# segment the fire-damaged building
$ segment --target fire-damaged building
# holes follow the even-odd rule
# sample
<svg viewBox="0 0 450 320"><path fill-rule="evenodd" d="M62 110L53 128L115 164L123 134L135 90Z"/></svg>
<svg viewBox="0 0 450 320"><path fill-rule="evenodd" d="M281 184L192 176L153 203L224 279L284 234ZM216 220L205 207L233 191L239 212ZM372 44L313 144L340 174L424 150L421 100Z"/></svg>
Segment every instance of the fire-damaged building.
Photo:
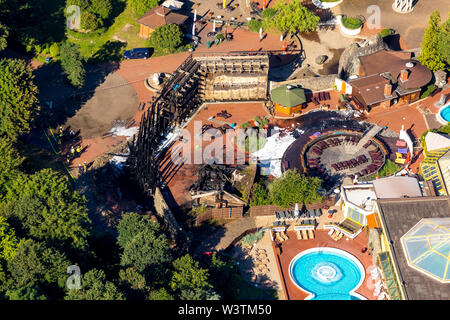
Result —
<svg viewBox="0 0 450 320"><path fill-rule="evenodd" d="M363 110L369 111L377 107L381 107L388 108L398 103L403 104L409 104L418 100L423 87L430 83L432 79L432 72L418 61L412 58L411 52L399 52L388 50L381 50L368 55L358 57L359 61L359 68L358 77L350 79L346 82L347 86L351 87L351 93L353 101Z"/></svg>

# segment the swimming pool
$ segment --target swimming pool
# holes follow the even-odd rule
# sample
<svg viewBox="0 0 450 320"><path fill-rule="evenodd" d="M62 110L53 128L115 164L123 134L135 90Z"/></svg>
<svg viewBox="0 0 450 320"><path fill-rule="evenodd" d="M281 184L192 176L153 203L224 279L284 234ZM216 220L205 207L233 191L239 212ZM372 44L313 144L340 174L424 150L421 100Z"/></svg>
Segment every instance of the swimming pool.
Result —
<svg viewBox="0 0 450 320"><path fill-rule="evenodd" d="M448 103L440 109L436 115L438 121L444 125L450 122L450 103Z"/></svg>
<svg viewBox="0 0 450 320"><path fill-rule="evenodd" d="M354 291L360 287L364 280L365 276L364 267L357 258L343 250L332 248L321 247L309 249L302 252L295 256L290 263L289 272L291 279L297 287L310 294L306 299L317 300L366 300L366 298Z"/></svg>

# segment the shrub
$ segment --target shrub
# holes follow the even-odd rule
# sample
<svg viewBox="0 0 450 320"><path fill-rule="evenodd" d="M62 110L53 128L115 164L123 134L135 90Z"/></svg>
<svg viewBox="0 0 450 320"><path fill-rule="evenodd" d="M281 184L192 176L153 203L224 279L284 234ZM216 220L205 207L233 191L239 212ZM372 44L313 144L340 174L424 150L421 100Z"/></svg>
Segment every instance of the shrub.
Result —
<svg viewBox="0 0 450 320"><path fill-rule="evenodd" d="M92 13L96 14L103 19L108 19L112 11L112 6L109 0L91 0L91 5L89 9Z"/></svg>
<svg viewBox="0 0 450 320"><path fill-rule="evenodd" d="M349 29L357 29L361 27L362 26L362 22L360 19L351 17L342 17L341 19L343 26Z"/></svg>
<svg viewBox="0 0 450 320"><path fill-rule="evenodd" d="M261 15L261 16L264 20L268 19L272 19L275 15L276 14L276 10L272 8L268 8L264 10L263 11Z"/></svg>
<svg viewBox="0 0 450 320"><path fill-rule="evenodd" d="M57 43L53 43L50 47L49 50L50 54L52 57L56 57L58 56L60 51L59 49L59 45Z"/></svg>
<svg viewBox="0 0 450 320"><path fill-rule="evenodd" d="M379 33L382 38L383 36L383 38L394 34L395 32L394 30L389 28L384 28L386 29L382 29L380 33Z"/></svg>
<svg viewBox="0 0 450 320"><path fill-rule="evenodd" d="M183 34L179 26L175 24L170 24L168 25L164 25L157 28L151 34L150 38L150 42L157 47L166 49L173 50L180 46L182 43L183 38Z"/></svg>
<svg viewBox="0 0 450 320"><path fill-rule="evenodd" d="M103 24L102 20L96 15L95 14L88 11L83 11L81 15L81 19L80 26L82 30L91 31L95 30L102 26Z"/></svg>
<svg viewBox="0 0 450 320"><path fill-rule="evenodd" d="M422 94L420 98L423 99L427 97L434 92L437 88L435 84L430 84L427 88Z"/></svg>
<svg viewBox="0 0 450 320"><path fill-rule="evenodd" d="M262 26L262 20L258 20L252 19L248 22L248 27L250 31L256 32L260 32L259 31Z"/></svg>
<svg viewBox="0 0 450 320"><path fill-rule="evenodd" d="M247 235L243 237L241 241L245 244L247 245L251 245L255 242L259 241L263 236L263 231L258 231L258 232L250 234Z"/></svg>

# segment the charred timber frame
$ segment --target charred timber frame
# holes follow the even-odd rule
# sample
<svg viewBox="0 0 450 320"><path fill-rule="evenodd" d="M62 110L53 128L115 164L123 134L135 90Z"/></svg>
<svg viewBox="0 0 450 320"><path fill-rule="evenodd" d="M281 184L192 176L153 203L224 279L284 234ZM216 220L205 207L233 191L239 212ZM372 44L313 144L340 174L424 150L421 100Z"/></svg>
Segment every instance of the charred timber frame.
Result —
<svg viewBox="0 0 450 320"><path fill-rule="evenodd" d="M257 92L258 100L267 100L268 94L268 79L269 59L267 53L241 52L237 52L224 55L191 55L184 61L164 84L159 96L153 101L142 117L138 133L130 147L130 164L141 188L147 195L152 196L156 190L163 182L159 172L159 164L164 154L163 150L159 150L161 140L172 128L188 120L204 102L204 92L199 92L199 88L204 89L205 78L210 71L213 73L237 76L258 76L266 80L261 82L261 87ZM239 87L245 89L251 87L244 84ZM232 90L234 86L222 88L220 89ZM239 97L236 101L246 100ZM219 99L215 101L225 101Z"/></svg>

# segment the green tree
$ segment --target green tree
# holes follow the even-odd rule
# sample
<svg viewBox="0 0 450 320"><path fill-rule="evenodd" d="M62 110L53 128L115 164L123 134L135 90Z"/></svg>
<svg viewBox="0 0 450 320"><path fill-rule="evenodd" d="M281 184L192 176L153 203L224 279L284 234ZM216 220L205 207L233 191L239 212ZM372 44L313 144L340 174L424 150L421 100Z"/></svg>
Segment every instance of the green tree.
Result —
<svg viewBox="0 0 450 320"><path fill-rule="evenodd" d="M302 203L304 204L317 202L322 199L318 191L321 187L322 181L316 177L308 177L299 173L295 170L287 170L280 178L273 180L269 187L269 197L272 203L282 207L287 207L296 203Z"/></svg>
<svg viewBox="0 0 450 320"><path fill-rule="evenodd" d="M165 25L158 27L151 33L150 38L150 42L157 47L167 49L171 51L178 47L182 44L183 34L179 26L175 24L168 24L170 25Z"/></svg>
<svg viewBox="0 0 450 320"><path fill-rule="evenodd" d="M99 16L102 20L108 19L111 14L112 10L112 6L110 0L91 0L91 5L89 9L92 13L94 13Z"/></svg>
<svg viewBox="0 0 450 320"><path fill-rule="evenodd" d="M18 169L25 159L22 157L14 146L13 142L8 139L0 137L0 201L6 193L6 185L17 177L20 172Z"/></svg>
<svg viewBox="0 0 450 320"><path fill-rule="evenodd" d="M34 291L29 288L34 288L39 291L37 287L43 290L45 288L46 292L54 296L62 293L67 278L66 269L71 264L64 254L54 249L48 247L44 244L29 239L21 242L15 255L7 262L8 277L7 285L8 291L11 292L20 289L20 292Z"/></svg>
<svg viewBox="0 0 450 320"><path fill-rule="evenodd" d="M1 24L0 25L0 51L4 50L7 46L7 39L9 35L9 29L5 26Z"/></svg>
<svg viewBox="0 0 450 320"><path fill-rule="evenodd" d="M441 30L439 40L438 49L440 53L446 62L447 66L447 70L449 70L450 60L450 12L449 15L446 21L441 28Z"/></svg>
<svg viewBox="0 0 450 320"><path fill-rule="evenodd" d="M139 233L144 232L157 233L159 229L158 223L152 221L146 216L142 216L136 213L127 213L122 215L122 218L119 222L117 228L118 232L117 241L118 245L122 248L129 242Z"/></svg>
<svg viewBox="0 0 450 320"><path fill-rule="evenodd" d="M124 300L125 298L124 294L119 290L115 284L109 281L106 281L106 276L103 270L93 269L81 276L81 289L73 289L69 290L64 300Z"/></svg>
<svg viewBox="0 0 450 320"><path fill-rule="evenodd" d="M292 0L288 3L284 0L279 0L273 8L277 13L270 19L266 19L263 28L270 29L275 29L283 33L289 33L293 35L300 32L310 32L316 30L321 17L319 17L302 5L300 0Z"/></svg>
<svg viewBox="0 0 450 320"><path fill-rule="evenodd" d="M266 188L263 183L258 183L253 186L253 188L250 200L250 206L256 206L270 204L270 202L268 192Z"/></svg>
<svg viewBox="0 0 450 320"><path fill-rule="evenodd" d="M0 59L0 136L5 136L15 140L21 134L29 132L33 121L37 115L39 110L38 99L38 87L33 83L34 78L31 67L28 66L25 60L15 59Z"/></svg>
<svg viewBox="0 0 450 320"><path fill-rule="evenodd" d="M60 52L59 46L58 43L53 43L50 47L49 49L50 55L54 58L58 56Z"/></svg>
<svg viewBox="0 0 450 320"><path fill-rule="evenodd" d="M421 54L418 59L422 64L434 72L445 67L445 63L444 58L438 49L439 41L441 34L441 29L440 27L441 19L439 11L435 10L431 15L429 21L429 25L425 32L422 42L422 50Z"/></svg>
<svg viewBox="0 0 450 320"><path fill-rule="evenodd" d="M150 221L147 216L140 216L134 213L124 215L118 226L118 244L123 250L121 257L121 266L133 266L140 272L144 272L149 268L153 268L170 261L170 255L169 246L165 235L160 233L158 224Z"/></svg>
<svg viewBox="0 0 450 320"><path fill-rule="evenodd" d="M137 15L141 16L154 7L158 6L160 4L161 0L128 0L129 5L130 5L133 10Z"/></svg>
<svg viewBox="0 0 450 320"><path fill-rule="evenodd" d="M6 296L11 300L47 300L47 296L42 291L39 287L35 286L33 287L24 287L12 290L10 290L6 292Z"/></svg>
<svg viewBox="0 0 450 320"><path fill-rule="evenodd" d="M92 31L96 30L103 25L103 21L95 14L89 11L83 11L81 15L80 28L83 30L87 30Z"/></svg>
<svg viewBox="0 0 450 320"><path fill-rule="evenodd" d="M199 267L199 263L192 258L189 254L187 254L173 261L173 266L174 270L170 284L171 289L179 293L179 297L184 300L201 300L217 298L217 294L212 290L213 286L208 282L209 276L208 270Z"/></svg>
<svg viewBox="0 0 450 320"><path fill-rule="evenodd" d="M11 228L9 224L6 220L6 218L0 216L0 261L7 261L11 259L15 254L19 245L19 241L15 234L15 230Z"/></svg>
<svg viewBox="0 0 450 320"><path fill-rule="evenodd" d="M147 300L174 300L174 297L170 294L169 294L165 288L162 288L158 290L151 290L147 298Z"/></svg>
<svg viewBox="0 0 450 320"><path fill-rule="evenodd" d="M251 19L248 23L248 29L253 32L259 32L259 31L262 26L262 20L255 19Z"/></svg>
<svg viewBox="0 0 450 320"><path fill-rule="evenodd" d="M26 231L28 235L39 240L50 241L69 246L75 249L87 249L87 238L89 234L90 221L87 214L86 200L75 191L71 189L66 178L60 174L50 169L44 169L30 176L23 175L16 179L7 187L8 191L5 197L5 202L0 208L0 215L8 216L19 221L22 229Z"/></svg>
<svg viewBox="0 0 450 320"><path fill-rule="evenodd" d="M90 5L90 1L88 0L67 0L66 3L66 7L68 7L72 5L79 6L81 10L85 10L88 9L89 5Z"/></svg>
<svg viewBox="0 0 450 320"><path fill-rule="evenodd" d="M83 60L79 50L80 46L76 44L67 41L62 44L60 50L61 65L69 80L73 86L78 87L82 87L84 84L85 70L83 64Z"/></svg>

